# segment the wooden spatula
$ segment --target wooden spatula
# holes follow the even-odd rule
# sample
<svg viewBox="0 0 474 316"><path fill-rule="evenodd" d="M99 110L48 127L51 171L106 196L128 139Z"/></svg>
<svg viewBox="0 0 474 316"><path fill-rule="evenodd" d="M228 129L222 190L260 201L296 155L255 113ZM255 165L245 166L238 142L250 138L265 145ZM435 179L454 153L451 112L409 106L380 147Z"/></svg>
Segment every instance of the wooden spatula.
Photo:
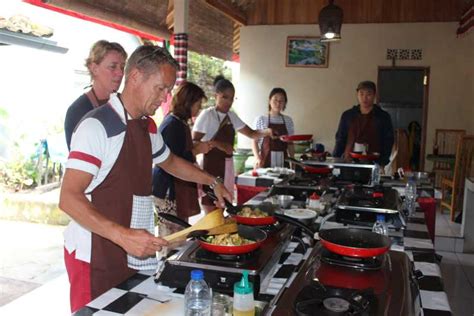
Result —
<svg viewBox="0 0 474 316"><path fill-rule="evenodd" d="M219 209L216 209L205 216L192 226L172 234L164 237L168 242L187 236L190 232L198 230L209 230L216 227L224 224L223 210Z"/></svg>
<svg viewBox="0 0 474 316"><path fill-rule="evenodd" d="M198 238L204 236L210 235L229 234L234 233L238 231L238 227L236 221L233 219L226 219L224 224L216 227L209 230L197 230L190 232L187 236L187 238Z"/></svg>
<svg viewBox="0 0 474 316"><path fill-rule="evenodd" d="M238 231L238 226L236 221L232 219L224 224L208 230L208 235L216 235L230 233L234 233Z"/></svg>

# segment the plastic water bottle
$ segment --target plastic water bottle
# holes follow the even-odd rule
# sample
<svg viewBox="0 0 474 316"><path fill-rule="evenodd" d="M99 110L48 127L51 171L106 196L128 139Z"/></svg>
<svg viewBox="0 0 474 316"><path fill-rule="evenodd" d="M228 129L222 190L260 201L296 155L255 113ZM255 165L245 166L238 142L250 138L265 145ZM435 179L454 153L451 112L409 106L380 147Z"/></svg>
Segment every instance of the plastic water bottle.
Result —
<svg viewBox="0 0 474 316"><path fill-rule="evenodd" d="M376 221L373 226L372 231L379 234L388 236L388 227L385 221L385 215L379 214L378 213L376 220Z"/></svg>
<svg viewBox="0 0 474 316"><path fill-rule="evenodd" d="M185 316L211 316L211 310L212 298L211 291L204 279L204 275L202 270L191 270L191 279L186 287L184 300L185 308Z"/></svg>
<svg viewBox="0 0 474 316"><path fill-rule="evenodd" d="M405 190L405 205L409 215L413 215L415 211L416 205L417 190L416 186L416 182L415 178L411 177L410 177L406 185Z"/></svg>

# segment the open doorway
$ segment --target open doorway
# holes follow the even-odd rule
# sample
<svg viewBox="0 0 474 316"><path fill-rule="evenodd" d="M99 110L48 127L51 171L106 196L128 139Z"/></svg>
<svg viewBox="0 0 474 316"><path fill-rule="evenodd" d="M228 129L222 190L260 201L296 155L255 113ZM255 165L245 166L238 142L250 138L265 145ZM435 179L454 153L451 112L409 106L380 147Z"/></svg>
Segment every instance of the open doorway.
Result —
<svg viewBox="0 0 474 316"><path fill-rule="evenodd" d="M377 96L378 104L391 115L393 125L395 129L402 129L406 130L409 140L409 152L410 168L413 170L423 170L424 166L428 105L428 99L429 67L387 67L379 66L378 71L378 87Z"/></svg>

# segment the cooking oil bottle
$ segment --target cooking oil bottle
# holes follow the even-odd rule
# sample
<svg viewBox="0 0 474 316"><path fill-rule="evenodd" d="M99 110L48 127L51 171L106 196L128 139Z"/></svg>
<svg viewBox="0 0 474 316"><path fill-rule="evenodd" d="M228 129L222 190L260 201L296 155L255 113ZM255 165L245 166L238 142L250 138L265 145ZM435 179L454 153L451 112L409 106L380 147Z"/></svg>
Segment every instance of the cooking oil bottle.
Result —
<svg viewBox="0 0 474 316"><path fill-rule="evenodd" d="M233 312L233 316L255 316L255 305L253 293L253 285L248 279L248 271L244 269L243 274L241 281L234 284Z"/></svg>

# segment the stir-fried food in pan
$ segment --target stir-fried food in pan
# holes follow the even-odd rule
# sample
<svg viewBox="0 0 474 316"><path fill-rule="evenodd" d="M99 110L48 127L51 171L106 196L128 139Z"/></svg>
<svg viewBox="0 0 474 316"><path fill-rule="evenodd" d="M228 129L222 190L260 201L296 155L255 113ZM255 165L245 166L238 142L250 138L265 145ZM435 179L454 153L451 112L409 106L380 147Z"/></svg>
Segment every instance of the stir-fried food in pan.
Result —
<svg viewBox="0 0 474 316"><path fill-rule="evenodd" d="M212 235L208 236L205 238L206 242L217 245L224 246L240 246L256 242L242 237L237 233L233 233L235 234L228 234Z"/></svg>
<svg viewBox="0 0 474 316"><path fill-rule="evenodd" d="M239 216L255 218L263 217L267 217L269 216L268 213L263 211L258 208L256 208L253 210L249 207L243 207L241 211L237 213Z"/></svg>

